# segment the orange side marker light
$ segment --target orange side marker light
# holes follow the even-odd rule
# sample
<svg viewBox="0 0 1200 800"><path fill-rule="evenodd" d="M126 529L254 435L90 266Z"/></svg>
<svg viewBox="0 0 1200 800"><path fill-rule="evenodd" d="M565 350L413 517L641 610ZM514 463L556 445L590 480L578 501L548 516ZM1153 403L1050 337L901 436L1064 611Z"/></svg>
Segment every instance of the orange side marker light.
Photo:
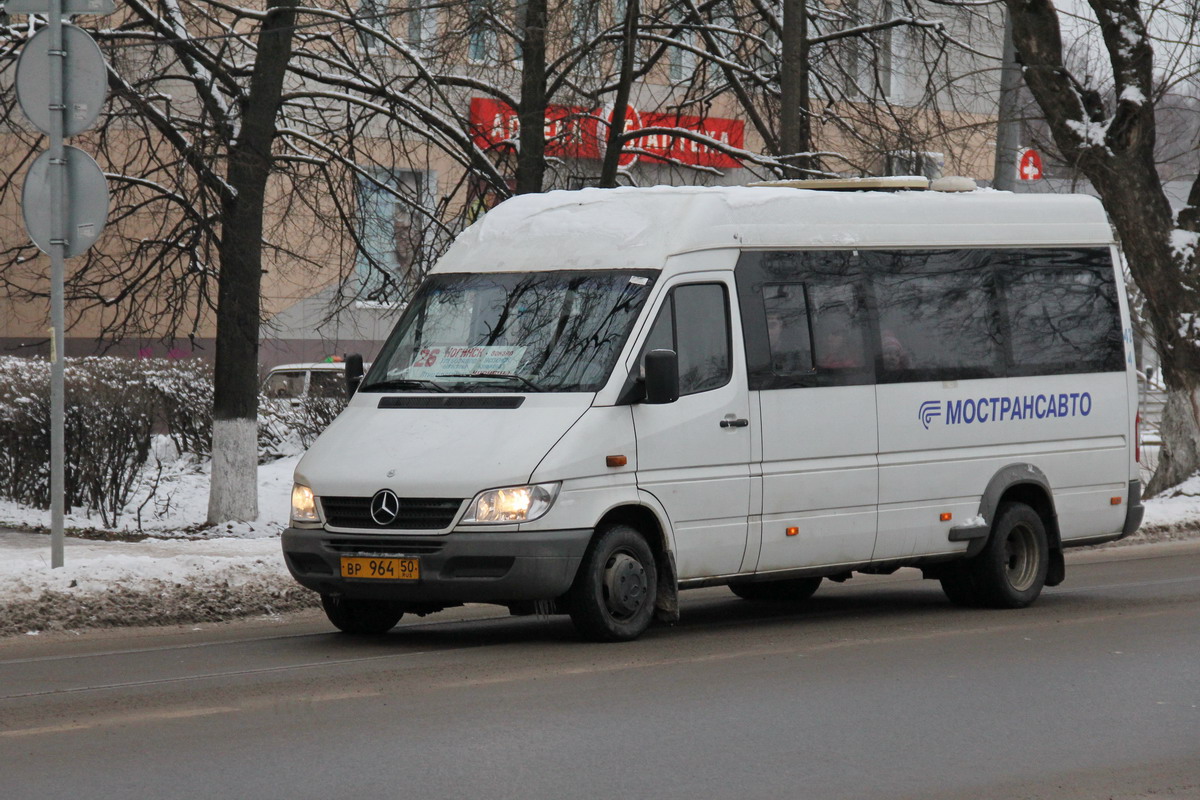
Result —
<svg viewBox="0 0 1200 800"><path fill-rule="evenodd" d="M623 455L610 455L606 457L606 466L615 468L616 467L622 467L627 465L627 457Z"/></svg>
<svg viewBox="0 0 1200 800"><path fill-rule="evenodd" d="M787 527L785 533L789 537L798 535L799 531L799 527Z"/></svg>
<svg viewBox="0 0 1200 800"><path fill-rule="evenodd" d="M1121 497L1115 496L1110 498L1110 504L1114 506L1122 504L1123 501Z"/></svg>
<svg viewBox="0 0 1200 800"><path fill-rule="evenodd" d="M952 520L952 513L948 512L942 512L939 517L940 521L944 522Z"/></svg>

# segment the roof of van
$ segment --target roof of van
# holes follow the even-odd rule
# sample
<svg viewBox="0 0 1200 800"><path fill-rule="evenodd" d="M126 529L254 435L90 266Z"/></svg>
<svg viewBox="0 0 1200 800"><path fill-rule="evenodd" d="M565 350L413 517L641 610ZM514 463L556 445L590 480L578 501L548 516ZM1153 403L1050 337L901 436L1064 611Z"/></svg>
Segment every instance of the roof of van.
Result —
<svg viewBox="0 0 1200 800"><path fill-rule="evenodd" d="M1114 239L1102 205L1096 198L1079 195L1016 194L991 190L957 193L922 191L886 192L832 192L770 186L740 187L672 187L589 189L520 195L501 203L461 234L436 266L434 272L524 271L528 270L661 267L668 256L692 251L725 248L800 247L806 248L1067 245L1107 245Z"/></svg>

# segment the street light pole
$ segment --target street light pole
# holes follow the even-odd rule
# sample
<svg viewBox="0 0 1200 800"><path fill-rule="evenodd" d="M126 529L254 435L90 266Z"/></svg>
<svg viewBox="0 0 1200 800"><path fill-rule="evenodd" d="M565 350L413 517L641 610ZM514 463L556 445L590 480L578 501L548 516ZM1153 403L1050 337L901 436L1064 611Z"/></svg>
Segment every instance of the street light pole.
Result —
<svg viewBox="0 0 1200 800"><path fill-rule="evenodd" d="M1017 101L1022 75L1017 63L1013 38L1011 14L1005 11L1004 35L994 168L993 188L1006 191L1014 191L1016 183L1016 166L1017 154L1020 147L1020 123L1017 117Z"/></svg>

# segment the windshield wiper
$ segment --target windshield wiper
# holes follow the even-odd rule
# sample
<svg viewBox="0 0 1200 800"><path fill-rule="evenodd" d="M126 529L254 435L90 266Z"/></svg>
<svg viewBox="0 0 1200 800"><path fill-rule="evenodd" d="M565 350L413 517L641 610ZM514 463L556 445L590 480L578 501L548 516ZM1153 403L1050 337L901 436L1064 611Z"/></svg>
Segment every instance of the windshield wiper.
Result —
<svg viewBox="0 0 1200 800"><path fill-rule="evenodd" d="M516 381L522 383L532 391L537 392L543 392L547 390L521 375L513 373L481 372L438 374L438 378L450 378L499 379Z"/></svg>
<svg viewBox="0 0 1200 800"><path fill-rule="evenodd" d="M401 378L397 378L373 382L359 388L362 392L380 389L388 389L423 388L438 392L448 392L448 388L434 381L425 379Z"/></svg>

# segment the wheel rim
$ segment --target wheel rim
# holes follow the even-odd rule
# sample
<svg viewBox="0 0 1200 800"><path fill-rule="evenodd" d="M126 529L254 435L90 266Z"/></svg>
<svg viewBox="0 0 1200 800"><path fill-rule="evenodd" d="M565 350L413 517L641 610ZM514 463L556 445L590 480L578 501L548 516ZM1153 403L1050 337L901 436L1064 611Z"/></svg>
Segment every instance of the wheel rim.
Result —
<svg viewBox="0 0 1200 800"><path fill-rule="evenodd" d="M1015 591L1026 591L1035 583L1039 563L1036 535L1030 525L1020 524L1012 529L1005 542L1005 569L1008 583Z"/></svg>
<svg viewBox="0 0 1200 800"><path fill-rule="evenodd" d="M636 615L645 605L648 590L646 570L639 560L627 552L619 551L611 556L606 565L603 586L605 607L616 620L627 620Z"/></svg>

